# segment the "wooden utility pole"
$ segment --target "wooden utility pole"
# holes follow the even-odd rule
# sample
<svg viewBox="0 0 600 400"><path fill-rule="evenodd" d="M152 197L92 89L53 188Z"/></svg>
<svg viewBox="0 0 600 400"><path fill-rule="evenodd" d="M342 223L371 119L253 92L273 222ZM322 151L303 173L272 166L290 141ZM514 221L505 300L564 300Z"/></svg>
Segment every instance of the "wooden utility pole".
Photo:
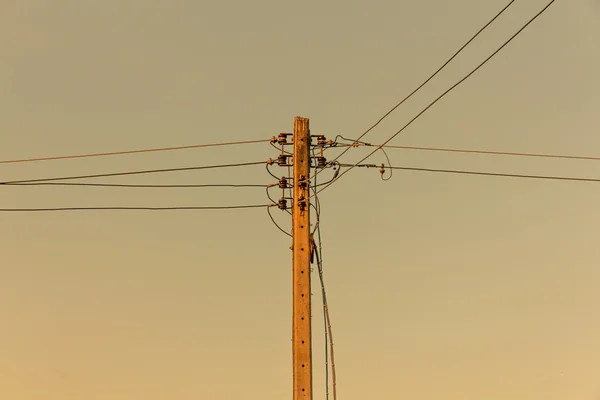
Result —
<svg viewBox="0 0 600 400"><path fill-rule="evenodd" d="M293 257L293 338L293 400L313 400L312 375L312 343L311 320L311 272L310 261L311 251L310 228L310 201L309 182L311 161L310 156L310 140L309 119L296 116L294 123L293 144L294 148L293 163Z"/></svg>

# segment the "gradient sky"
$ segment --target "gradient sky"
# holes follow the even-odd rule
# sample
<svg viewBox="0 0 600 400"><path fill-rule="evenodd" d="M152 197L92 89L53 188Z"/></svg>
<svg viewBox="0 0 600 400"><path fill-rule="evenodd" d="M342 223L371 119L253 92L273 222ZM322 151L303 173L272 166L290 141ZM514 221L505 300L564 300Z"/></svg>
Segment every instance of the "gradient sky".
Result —
<svg viewBox="0 0 600 400"><path fill-rule="evenodd" d="M89 0L3 0L0 5L0 160L32 157L266 138L292 129L294 115L311 118L312 133L356 137L439 66L508 1L282 1ZM355 169L321 195L325 270L335 340L339 400L377 399L462 400L600 400L600 253L598 249L600 184L436 174L397 171L391 181L382 183L376 170ZM21 213L0 213L0 397L12 400L161 400L224 399L277 400L291 397L291 242L270 223L264 209L233 211ZM600 5L597 0L560 0L491 62L396 139L392 144L600 156ZM262 189L139 189L3 187L0 208L25 207L139 205L216 205L266 202ZM264 160L277 154L267 144L79 160L0 165L1 180ZM519 1L439 77L364 139L376 143L386 139L436 96L464 75L545 5L545 0ZM573 161L391 150L394 165L599 178L600 164L595 161ZM271 183L261 166L238 170L207 171L112 179L138 183ZM318 291L315 287L315 399L324 399L323 344ZM348 163L362 158L367 150L357 148L343 158ZM281 224L290 223L278 212Z"/></svg>

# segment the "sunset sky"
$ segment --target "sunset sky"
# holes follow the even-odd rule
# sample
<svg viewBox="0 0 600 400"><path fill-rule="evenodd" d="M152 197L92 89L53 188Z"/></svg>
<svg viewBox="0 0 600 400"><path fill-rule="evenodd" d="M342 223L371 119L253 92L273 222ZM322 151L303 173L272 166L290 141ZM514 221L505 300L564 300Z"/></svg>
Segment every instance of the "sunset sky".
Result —
<svg viewBox="0 0 600 400"><path fill-rule="evenodd" d="M509 0L405 1L366 0L248 1L126 0L1 0L0 5L0 160L262 139L292 130L295 115L310 118L312 133L356 138L432 73L505 5ZM377 169L356 168L321 194L324 268L335 342L339 400L390 399L433 400L600 400L600 183L524 179L396 171L390 181L382 182ZM95 211L32 213L0 212L0 398L10 400L280 400L292 397L291 330L291 240L275 228L264 209L215 211ZM482 69L437 104L390 144L600 157L600 2L596 0L559 0ZM268 203L263 189L257 188L150 189L0 186L0 209L105 206L202 206ZM56 161L0 164L0 181L188 166L263 161L278 154L267 143L250 145ZM519 0L434 80L363 139L372 143L382 143L439 95L475 67L548 3L544 0ZM600 178L600 162L389 149L392 165L523 174ZM99 179L94 182L175 184L232 183L273 184L262 165L243 168ZM324 350L320 292L315 278L313 293L315 399L324 400ZM357 147L341 158L348 164L362 159L369 150ZM274 209L277 221L289 228L287 215ZM384 163L383 154L375 154L368 162Z"/></svg>

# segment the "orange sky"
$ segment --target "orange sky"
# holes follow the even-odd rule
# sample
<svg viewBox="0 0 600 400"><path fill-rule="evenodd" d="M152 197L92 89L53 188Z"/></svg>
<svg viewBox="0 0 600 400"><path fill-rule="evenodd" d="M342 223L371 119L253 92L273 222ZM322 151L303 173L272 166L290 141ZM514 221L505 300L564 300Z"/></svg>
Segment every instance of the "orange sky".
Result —
<svg viewBox="0 0 600 400"><path fill-rule="evenodd" d="M0 160L30 157L267 138L292 128L294 115L309 117L313 133L356 137L434 71L508 1L306 1L296 4L266 0L252 2L127 0L85 1L4 0L0 5ZM592 400L600 397L600 256L597 248L600 184L432 174L397 171L391 181L382 183L376 170L355 169L321 195L324 265L335 339L339 399L500 400ZM0 397L12 400L250 399L271 400L291 397L291 241L274 227L263 210L169 212L2 213L0 225ZM600 10L593 0L560 1L477 74L445 98L398 138L392 144L599 156ZM0 208L20 207L261 204L267 200L262 189L144 189L32 187L2 187ZM277 154L266 144L42 163L0 165L1 180L264 160ZM468 72L546 4L537 0L517 3L444 72L364 139L375 144L385 140L433 99ZM390 150L393 165L599 178L600 164L594 161L573 161ZM243 169L203 171L114 179L110 182L159 183L272 183L261 166ZM323 342L318 289L314 289L315 399L324 399ZM367 154L365 149L353 149L343 160L352 163ZM290 224L282 213L275 213L279 223Z"/></svg>

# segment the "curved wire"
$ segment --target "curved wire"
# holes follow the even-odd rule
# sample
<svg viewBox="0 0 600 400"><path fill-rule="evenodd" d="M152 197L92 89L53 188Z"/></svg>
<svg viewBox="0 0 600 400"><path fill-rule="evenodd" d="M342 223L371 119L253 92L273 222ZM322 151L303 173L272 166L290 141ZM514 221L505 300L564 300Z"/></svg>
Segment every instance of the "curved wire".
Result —
<svg viewBox="0 0 600 400"><path fill-rule="evenodd" d="M335 169L334 175L333 178L328 181L321 183L317 184L316 186L318 187L326 185L335 181L340 172L342 168L342 166L345 166L345 164L341 164L337 162L336 163L337 167L338 165L338 169ZM314 174L312 178L316 181L316 178L318 174Z"/></svg>
<svg viewBox="0 0 600 400"><path fill-rule="evenodd" d="M315 211L316 215L320 215L321 206L320 203L319 199L316 197L315 198L315 203L311 202L311 206ZM315 227L312 232L313 236L319 227L320 223L320 219L318 217L317 220L315 224Z"/></svg>
<svg viewBox="0 0 600 400"><path fill-rule="evenodd" d="M293 237L290 233L286 232L275 220L271 213L270 208L271 207L267 207L267 211L270 218L273 223L279 230L285 234L290 237Z"/></svg>
<svg viewBox="0 0 600 400"><path fill-rule="evenodd" d="M6 160L0 160L0 164L32 162L37 161L44 161L57 160L81 158L108 156L131 154L154 152L171 151L198 148L223 146L260 143L269 142L269 140L249 140L247 141L242 141L207 144L201 144L182 146L157 148L123 151L113 152L97 153L74 155L60 156L44 157L24 159Z"/></svg>
<svg viewBox="0 0 600 400"><path fill-rule="evenodd" d="M351 146L355 146L357 144L361 144L365 146L369 146L372 144L362 141L358 140L361 138L355 140L346 138L341 135L337 134L334 140L334 144L335 142L337 147L339 145L338 141L338 137L339 138L346 141L353 142L350 144L344 144L342 145L353 147Z"/></svg>
<svg viewBox="0 0 600 400"><path fill-rule="evenodd" d="M319 275L321 283L322 289L322 293L324 305L324 319L326 326L326 341L329 337L329 350L331 362L331 366L333 390L333 400L337 400L337 378L335 364L333 335L332 332L331 322L328 305L324 283L321 251L321 244L319 238L319 251L316 251L315 253L319 270ZM327 385L327 393L326 398L328 398L328 382ZM327 357L326 360L327 363Z"/></svg>
<svg viewBox="0 0 600 400"><path fill-rule="evenodd" d="M264 161L260 161L256 162L251 162L232 164L201 166L187 167L179 168L159 169L110 173L87 175L59 177L45 178L0 182L0 185L16 184L40 182L46 182L64 180L84 179L102 177L109 177L122 176L146 174L162 173L169 172L184 171L199 170L221 168L238 167L255 165L259 165L265 163Z"/></svg>
<svg viewBox="0 0 600 400"><path fill-rule="evenodd" d="M315 226L312 232L313 236L317 230L318 228L319 230L320 220L320 216L321 206L319 198L316 196L314 197L315 201L314 202L310 202L311 208L312 206L315 211L317 219ZM311 188L314 194L315 192L316 194L317 181L317 177L315 174L314 179L314 186L313 184ZM312 152L313 158L316 157L316 151L313 147ZM309 199L313 197L309 192Z"/></svg>
<svg viewBox="0 0 600 400"><path fill-rule="evenodd" d="M426 112L449 93L473 75L517 37L525 29L551 6L556 0L551 0L543 9L534 16L514 34L481 63L474 69L444 92L433 101L405 125L382 144L353 166L351 166L341 174L338 179L343 176L370 157L381 148L387 144L401 133ZM331 185L331 183L318 191L321 192Z"/></svg>
<svg viewBox="0 0 600 400"><path fill-rule="evenodd" d="M268 163L266 163L266 169L269 174L270 175L279 182L280 178L274 175L270 170L270 164Z"/></svg>
<svg viewBox="0 0 600 400"><path fill-rule="evenodd" d="M382 150L387 160L390 173L388 177L386 179L384 176L383 170L380 176L383 181L390 181L393 176L393 170L390 159L386 151L382 148L381 150Z"/></svg>
<svg viewBox="0 0 600 400"><path fill-rule="evenodd" d="M269 200L274 204L278 204L278 202L276 201L271 197L269 189L275 186L267 186L266 189L266 193ZM290 210L286 209L285 211L289 214L291 215L292 214Z"/></svg>
<svg viewBox="0 0 600 400"><path fill-rule="evenodd" d="M272 222L280 231L289 236L292 237L290 233L286 231L277 223L270 210L268 207L267 212ZM274 204L279 204L271 197L270 192L270 188L275 186L277 185L268 185L265 190L267 198ZM275 179L279 182L280 178L276 177L273 173L271 173L269 166L270 166L267 162L266 167L266 169L269 174ZM290 215L292 214L290 210L286 209L285 211Z"/></svg>
<svg viewBox="0 0 600 400"><path fill-rule="evenodd" d="M293 153L285 150L283 144L281 148L277 147L273 142L270 142L270 145L279 151L280 151L285 154L292 155L293 155Z"/></svg>

